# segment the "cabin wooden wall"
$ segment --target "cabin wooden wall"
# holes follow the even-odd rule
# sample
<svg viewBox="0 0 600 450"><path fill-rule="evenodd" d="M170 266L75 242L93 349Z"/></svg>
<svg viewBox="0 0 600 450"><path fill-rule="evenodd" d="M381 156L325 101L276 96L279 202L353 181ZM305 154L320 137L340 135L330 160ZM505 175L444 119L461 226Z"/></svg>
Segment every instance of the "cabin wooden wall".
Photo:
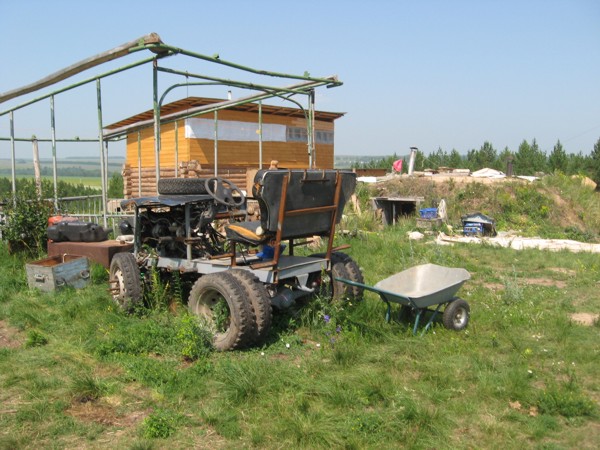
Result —
<svg viewBox="0 0 600 450"><path fill-rule="evenodd" d="M279 160L279 168L308 168L309 161L307 145L303 143L291 142L263 142L263 168L268 168L271 160ZM259 168L259 151L257 143L251 142L218 141L218 166ZM190 140L190 157L200 162L203 167L214 167L214 141L201 139ZM316 148L316 168L333 168L333 145L318 144Z"/></svg>
<svg viewBox="0 0 600 450"><path fill-rule="evenodd" d="M161 145L160 162L161 168L166 167L175 168L175 123L169 123L161 126ZM154 131L153 126L140 131L141 135L141 162L142 168L155 168ZM138 167L138 132L134 132L127 135L126 158L126 164L131 167ZM184 120L178 122L178 161L187 161L191 160L189 153L188 141L185 136Z"/></svg>
<svg viewBox="0 0 600 450"><path fill-rule="evenodd" d="M268 165L273 158L280 162L280 167L293 168L307 168L309 162L307 144L303 142L263 142L263 167ZM228 167L259 167L259 142L247 142L218 140L218 165ZM184 119L178 122L178 161L198 160L205 167L214 167L214 141L210 139L185 139ZM161 146L160 163L161 167L175 168L175 127L173 122L161 126ZM154 138L154 129L150 127L141 131L141 168L155 167ZM333 168L334 158L334 147L329 144L316 144L316 168ZM138 166L138 132L132 132L127 139L126 164L133 168ZM263 123L281 124L296 127L306 127L305 119L263 114ZM219 120L243 121L249 122L258 121L255 113L224 110L218 113ZM316 130L332 131L334 127L333 122L315 121ZM211 114L199 117L211 119L215 116Z"/></svg>
<svg viewBox="0 0 600 450"><path fill-rule="evenodd" d="M133 132L127 136L126 161L123 173L125 198L138 196L141 189L141 195L156 195L156 184L154 138L154 129L150 127L140 131L142 180L140 185L138 170L138 132ZM229 179L242 189L246 189L246 170L259 168L259 142L228 141L218 140L218 172L219 176ZM214 173L214 141L210 139L185 139L185 120L178 120L178 177L212 177ZM303 142L263 142L263 168L268 168L272 160L279 160L279 168L308 168L309 161L307 144ZM161 177L174 177L176 164L175 155L175 123L161 125L161 150L160 157ZM330 144L316 144L315 167L321 169L334 167L334 146ZM263 122L306 128L306 119L291 117L263 114ZM218 120L257 122L257 113L225 110L218 113ZM315 130L334 131L334 122L315 121ZM213 113L198 117L209 119L215 118ZM195 167L189 171L189 164Z"/></svg>

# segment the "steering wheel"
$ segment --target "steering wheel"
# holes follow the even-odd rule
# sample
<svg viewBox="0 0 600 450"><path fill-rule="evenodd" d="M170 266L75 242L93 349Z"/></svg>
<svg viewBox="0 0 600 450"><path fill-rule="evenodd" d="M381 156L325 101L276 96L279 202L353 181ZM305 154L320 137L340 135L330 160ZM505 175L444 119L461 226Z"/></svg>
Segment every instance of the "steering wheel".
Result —
<svg viewBox="0 0 600 450"><path fill-rule="evenodd" d="M227 206L238 207L244 204L245 200L245 196L241 190L234 184L231 181L218 177L207 178L205 182L206 192L216 201ZM236 196L232 195L235 193L239 194Z"/></svg>

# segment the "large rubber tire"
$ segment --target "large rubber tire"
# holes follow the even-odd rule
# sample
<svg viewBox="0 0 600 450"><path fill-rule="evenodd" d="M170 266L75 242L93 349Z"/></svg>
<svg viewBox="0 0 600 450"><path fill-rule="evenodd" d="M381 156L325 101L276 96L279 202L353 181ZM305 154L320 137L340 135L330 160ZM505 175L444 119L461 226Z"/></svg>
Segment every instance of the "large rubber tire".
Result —
<svg viewBox="0 0 600 450"><path fill-rule="evenodd" d="M347 254L340 252L332 252L331 257L332 265L335 265L339 263L343 265L347 276L336 276L340 278L344 278L357 283L364 284L364 278L361 270L357 263ZM343 284L343 294L356 300L362 299L364 294L364 290L362 287ZM326 253L321 253L310 256L324 258ZM342 288L339 286L338 291L342 292Z"/></svg>
<svg viewBox="0 0 600 450"><path fill-rule="evenodd" d="M130 311L134 305L141 301L142 297L142 290L140 273L135 256L131 253L118 253L113 256L110 266L109 275L109 281L112 291L112 298L123 310Z"/></svg>
<svg viewBox="0 0 600 450"><path fill-rule="evenodd" d="M158 193L161 195L206 195L207 192L205 184L206 180L205 178L161 178L158 182Z"/></svg>
<svg viewBox="0 0 600 450"><path fill-rule="evenodd" d="M205 321L214 334L213 344L216 350L224 351L242 348L251 345L256 334L254 317L251 304L246 296L243 288L234 276L226 272L221 272L202 276L194 284L189 296L188 307L191 313L196 315ZM221 313L224 317L219 317L219 308Z"/></svg>
<svg viewBox="0 0 600 450"><path fill-rule="evenodd" d="M446 307L443 314L443 324L448 329L458 331L465 329L468 324L470 316L470 309L469 305L464 299L457 298L450 302Z"/></svg>
<svg viewBox="0 0 600 450"><path fill-rule="evenodd" d="M265 340L269 332L272 322L272 308L270 298L264 285L257 277L247 270L241 269L233 269L228 272L235 277L245 290L247 296L250 300L253 309L256 325L255 329L256 333L254 337L254 343L258 345L262 344Z"/></svg>
<svg viewBox="0 0 600 450"><path fill-rule="evenodd" d="M317 287L315 293L316 295L327 299L331 301L341 301L347 299L350 295L349 285L335 280L335 278L349 279L349 275L343 262L332 258L331 265L331 271L316 272L310 275L309 284L316 283ZM314 257L323 257L319 255L311 255Z"/></svg>
<svg viewBox="0 0 600 450"><path fill-rule="evenodd" d="M348 255L344 253L334 252L332 255L332 259L336 258L335 259L339 258L343 263L348 274L348 279L356 283L364 284L364 278L361 270L357 263ZM348 292L354 300L359 300L363 298L364 292L364 288L357 286L352 286L348 285Z"/></svg>

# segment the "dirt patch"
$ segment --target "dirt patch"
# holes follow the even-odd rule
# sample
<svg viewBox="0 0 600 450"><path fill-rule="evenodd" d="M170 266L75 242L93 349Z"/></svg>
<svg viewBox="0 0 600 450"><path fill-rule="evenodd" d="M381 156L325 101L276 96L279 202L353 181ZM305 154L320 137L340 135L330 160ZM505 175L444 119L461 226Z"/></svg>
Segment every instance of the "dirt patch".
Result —
<svg viewBox="0 0 600 450"><path fill-rule="evenodd" d="M483 286L485 288L494 291L499 291L505 289L505 285L500 283L484 283Z"/></svg>
<svg viewBox="0 0 600 450"><path fill-rule="evenodd" d="M548 190L548 194L554 204L552 212L554 220L558 222L563 228L575 225L579 226L583 226L582 220L572 206L567 203L555 190Z"/></svg>
<svg viewBox="0 0 600 450"><path fill-rule="evenodd" d="M18 329L11 327L5 320L0 320L0 348L17 348L21 346L22 342L20 338Z"/></svg>
<svg viewBox="0 0 600 450"><path fill-rule="evenodd" d="M519 285L531 285L547 287L555 287L559 289L563 289L568 285L565 281L549 279L545 278L526 278L524 279L519 279L518 282ZM507 287L501 283L484 283L483 286L487 289L494 291L500 291L505 289Z"/></svg>
<svg viewBox="0 0 600 450"><path fill-rule="evenodd" d="M567 285L567 283L563 281L544 278L527 278L523 281L528 285L533 285L547 287L555 287L559 289L564 289Z"/></svg>
<svg viewBox="0 0 600 450"><path fill-rule="evenodd" d="M593 326L595 322L599 321L600 314L584 313L575 313L570 316L572 321L585 326Z"/></svg>
<svg viewBox="0 0 600 450"><path fill-rule="evenodd" d="M571 276L576 276L577 274L577 272L575 270L563 268L549 268L548 270L552 271L552 272L564 274Z"/></svg>
<svg viewBox="0 0 600 450"><path fill-rule="evenodd" d="M92 422L109 426L126 427L130 427L138 423L150 414L151 410L135 411L125 414L117 414L115 406L101 402L74 402L65 413L84 422Z"/></svg>

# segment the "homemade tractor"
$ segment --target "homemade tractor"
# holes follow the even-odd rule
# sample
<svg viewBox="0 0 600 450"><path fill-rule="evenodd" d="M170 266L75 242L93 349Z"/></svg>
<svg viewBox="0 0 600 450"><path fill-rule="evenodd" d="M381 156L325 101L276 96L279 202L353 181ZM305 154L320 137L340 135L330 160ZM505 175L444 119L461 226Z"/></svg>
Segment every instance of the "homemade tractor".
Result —
<svg viewBox="0 0 600 450"><path fill-rule="evenodd" d="M329 170L260 170L255 177L251 195L259 204L260 221L235 221L246 204L244 193L230 181L217 177L206 179L165 178L158 181L158 196L123 200L123 207L133 206L135 211L134 224L122 223L122 234L134 234L134 253L117 253L110 264L110 282L114 300L127 311L142 300L142 278L153 268L164 274L178 272L183 276L194 279L188 302L190 311L200 317L214 333L214 347L219 350L236 349L261 344L268 333L272 320L272 308L287 308L300 299L318 295L334 298L362 295L363 276L357 264L347 255L332 246L336 224L340 221L344 207L355 189L356 177L353 172ZM314 236L327 237L327 251L307 257L294 255L296 247L310 243ZM358 283L355 287L339 282L338 278ZM221 229L216 224L220 221L227 222Z"/></svg>

